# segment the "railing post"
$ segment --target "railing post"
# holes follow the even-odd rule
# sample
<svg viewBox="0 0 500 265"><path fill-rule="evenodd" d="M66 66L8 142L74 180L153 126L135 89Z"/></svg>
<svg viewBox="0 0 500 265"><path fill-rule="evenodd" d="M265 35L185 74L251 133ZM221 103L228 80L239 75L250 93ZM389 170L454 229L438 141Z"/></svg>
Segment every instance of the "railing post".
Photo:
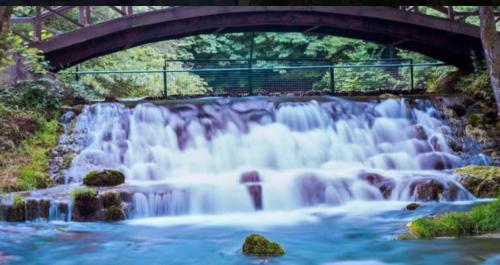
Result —
<svg viewBox="0 0 500 265"><path fill-rule="evenodd" d="M248 93L251 97L253 95L252 80L252 61L250 58L248 61Z"/></svg>
<svg viewBox="0 0 500 265"><path fill-rule="evenodd" d="M335 82L334 69L334 65L332 65L329 70L330 70L330 90L332 94L335 93Z"/></svg>
<svg viewBox="0 0 500 265"><path fill-rule="evenodd" d="M41 41L42 22L41 19L41 7L37 6L35 8L35 16L33 22L33 40L36 41Z"/></svg>
<svg viewBox="0 0 500 265"><path fill-rule="evenodd" d="M410 90L413 91L414 89L414 72L413 59L410 59Z"/></svg>
<svg viewBox="0 0 500 265"><path fill-rule="evenodd" d="M75 70L75 79L77 82L80 81L79 70L79 65L76 65Z"/></svg>
<svg viewBox="0 0 500 265"><path fill-rule="evenodd" d="M167 82L167 64L165 61L163 68L163 95L166 100L168 94L167 93L168 89L167 88L168 83Z"/></svg>

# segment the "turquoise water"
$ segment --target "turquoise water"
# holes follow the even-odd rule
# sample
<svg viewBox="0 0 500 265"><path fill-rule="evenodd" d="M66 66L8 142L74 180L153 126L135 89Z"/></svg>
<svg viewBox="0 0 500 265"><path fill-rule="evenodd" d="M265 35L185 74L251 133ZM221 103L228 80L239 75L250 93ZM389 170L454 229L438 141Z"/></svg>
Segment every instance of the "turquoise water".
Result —
<svg viewBox="0 0 500 265"><path fill-rule="evenodd" d="M115 224L99 223L49 223L41 222L20 224L0 223L0 264L206 264L500 264L500 239L483 238L394 241L397 235L405 230L405 224L419 215L437 213L452 210L467 210L470 205L436 203L428 204L414 212L400 210L404 203L380 202L362 202L335 208L312 208L300 211L239 215L175 217L131 220ZM264 259L244 256L239 251L245 236L253 232L262 233L272 240L280 242L288 252L282 257Z"/></svg>

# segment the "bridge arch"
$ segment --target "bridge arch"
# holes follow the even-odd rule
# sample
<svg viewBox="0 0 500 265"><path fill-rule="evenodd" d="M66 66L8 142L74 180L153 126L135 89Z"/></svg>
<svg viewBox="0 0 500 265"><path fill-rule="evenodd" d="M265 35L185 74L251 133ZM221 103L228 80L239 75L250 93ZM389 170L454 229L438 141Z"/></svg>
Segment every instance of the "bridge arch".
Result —
<svg viewBox="0 0 500 265"><path fill-rule="evenodd" d="M327 34L360 39L386 44L420 53L463 69L472 68L471 53L481 54L482 50L478 27L467 24L405 11L389 7L335 6L314 6L300 7L278 6L269 7L261 6L213 6L191 7L186 6L170 8L123 17L85 27L59 35L49 40L35 43L35 46L42 50L55 71L60 70L92 58L147 43L184 37L199 34L260 31L299 32Z"/></svg>

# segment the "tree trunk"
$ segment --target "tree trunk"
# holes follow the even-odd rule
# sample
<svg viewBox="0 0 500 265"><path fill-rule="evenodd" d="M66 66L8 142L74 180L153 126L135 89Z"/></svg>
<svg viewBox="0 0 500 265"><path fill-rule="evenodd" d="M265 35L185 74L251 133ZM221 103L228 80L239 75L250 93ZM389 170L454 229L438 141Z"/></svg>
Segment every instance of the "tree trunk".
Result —
<svg viewBox="0 0 500 265"><path fill-rule="evenodd" d="M9 27L9 22L10 16L12 12L12 6L0 6L0 66L2 63L2 59L3 61L5 51L8 49L6 40L7 38Z"/></svg>
<svg viewBox="0 0 500 265"><path fill-rule="evenodd" d="M499 35L496 30L495 19L493 11L493 7L489 6L479 6L480 28L481 39L484 51L486 61L495 98L497 106L497 115L500 116L500 39Z"/></svg>

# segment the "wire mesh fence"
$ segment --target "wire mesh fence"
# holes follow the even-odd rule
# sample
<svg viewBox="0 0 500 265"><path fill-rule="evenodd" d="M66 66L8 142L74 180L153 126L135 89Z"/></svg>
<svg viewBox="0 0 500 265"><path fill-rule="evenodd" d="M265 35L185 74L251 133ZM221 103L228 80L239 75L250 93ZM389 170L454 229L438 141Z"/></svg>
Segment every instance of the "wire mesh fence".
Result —
<svg viewBox="0 0 500 265"><path fill-rule="evenodd" d="M332 94L372 94L389 92L396 93L410 93L425 90L427 81L436 69L445 65L431 62L415 63L410 59L396 59L353 61L335 61L312 59L268 59L236 60L166 60L164 69L150 70L103 71L68 72L78 78L83 75L124 75L128 74L143 75L154 75L158 82L152 82L160 87L163 96L190 95L261 95L295 93L303 93L309 91L314 91Z"/></svg>

